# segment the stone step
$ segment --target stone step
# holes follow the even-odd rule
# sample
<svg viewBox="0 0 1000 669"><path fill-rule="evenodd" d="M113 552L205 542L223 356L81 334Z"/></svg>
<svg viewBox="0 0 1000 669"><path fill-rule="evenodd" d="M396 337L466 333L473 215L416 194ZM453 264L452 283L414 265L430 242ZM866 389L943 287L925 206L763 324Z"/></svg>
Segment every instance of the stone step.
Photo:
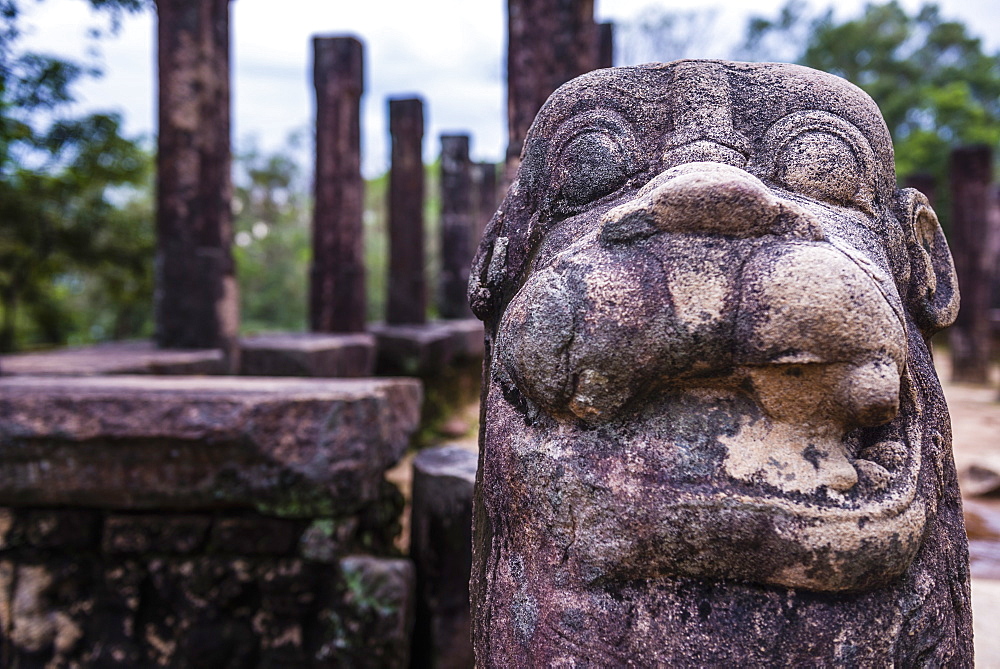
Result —
<svg viewBox="0 0 1000 669"><path fill-rule="evenodd" d="M308 379L229 377L98 376L78 378L0 377L0 506L72 506L113 509L170 509L245 508L281 517L329 517L349 514L381 497L385 470L399 460L418 424L422 392L419 381L408 379Z"/></svg>

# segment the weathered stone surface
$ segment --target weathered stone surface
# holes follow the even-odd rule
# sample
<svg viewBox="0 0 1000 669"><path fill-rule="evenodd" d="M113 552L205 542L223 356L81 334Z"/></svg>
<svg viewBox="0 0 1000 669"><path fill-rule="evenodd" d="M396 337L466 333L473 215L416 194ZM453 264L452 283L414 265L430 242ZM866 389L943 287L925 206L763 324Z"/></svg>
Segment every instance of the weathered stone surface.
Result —
<svg viewBox="0 0 1000 669"><path fill-rule="evenodd" d="M248 337L241 340L241 374L247 376L286 376L355 378L372 376L374 371L376 346L374 337L367 333L332 334L316 333L275 333Z"/></svg>
<svg viewBox="0 0 1000 669"><path fill-rule="evenodd" d="M478 666L855 666L972 665L968 554L944 400L926 340L955 319L958 296L953 264L936 216L921 193L896 187L890 137L875 104L859 89L836 77L793 65L680 61L592 72L565 85L550 98L531 126L516 181L487 229L473 267L469 299L485 324L487 353L472 585L474 641Z"/></svg>
<svg viewBox="0 0 1000 669"><path fill-rule="evenodd" d="M416 625L413 638L413 661L416 666L449 669L471 668L474 664L471 636L468 575L471 569L472 547L472 504L478 457L477 453L455 446L446 445L422 450L414 459L410 554L415 564L417 575Z"/></svg>
<svg viewBox="0 0 1000 669"><path fill-rule="evenodd" d="M313 259L310 278L310 328L317 332L361 332L365 330L366 313L363 247L363 182L361 174L360 137L360 101L364 86L363 65L363 44L354 37L314 37L314 82L316 94L316 127L313 228Z"/></svg>
<svg viewBox="0 0 1000 669"><path fill-rule="evenodd" d="M104 520L102 544L103 552L110 555L119 554L185 554L192 553L204 547L213 520L207 515L117 514L112 514Z"/></svg>
<svg viewBox="0 0 1000 669"><path fill-rule="evenodd" d="M33 563L0 558L0 617L4 666L171 667L377 667L405 667L408 654L408 625L412 618L412 565L405 561L367 557L343 559L340 569L296 559L267 559L210 557L166 558L99 563L86 553Z"/></svg>
<svg viewBox="0 0 1000 669"><path fill-rule="evenodd" d="M413 625L414 609L413 605L414 575L413 564L407 560L391 560L360 556L350 556L340 561L343 589L336 606L322 609L318 613L320 646L317 656L335 667L405 668L409 666L409 641Z"/></svg>
<svg viewBox="0 0 1000 669"><path fill-rule="evenodd" d="M172 508L241 507L281 516L302 517L343 515L381 498L384 471L398 460L417 426L421 397L420 382L406 379L356 380L308 380L243 378L97 377L72 379L11 377L0 379L0 504L76 505L103 508Z"/></svg>
<svg viewBox="0 0 1000 669"><path fill-rule="evenodd" d="M3 376L82 376L128 374L178 375L219 375L228 373L222 349L185 350L179 349L169 350L157 349L151 341L142 340L108 343L85 347L59 349L45 352L10 355L0 357Z"/></svg>
<svg viewBox="0 0 1000 669"><path fill-rule="evenodd" d="M614 62L614 24L610 22L597 24L598 57L595 68L608 68L613 66Z"/></svg>
<svg viewBox="0 0 1000 669"><path fill-rule="evenodd" d="M241 511L128 513L70 509L0 508L0 664L5 667L109 667L196 666L252 668L264 666L326 667L406 667L413 615L413 566L407 561L370 555L345 557L345 551L370 550L364 543L365 525L375 520L366 509L354 517L308 521L279 519ZM338 546L322 560L313 560L302 551L306 525L336 527Z"/></svg>
<svg viewBox="0 0 1000 669"><path fill-rule="evenodd" d="M305 527L305 521L276 518L262 518L255 515L222 519L213 523L208 545L208 552L241 555L290 555L299 545L299 539Z"/></svg>
<svg viewBox="0 0 1000 669"><path fill-rule="evenodd" d="M83 509L61 510L39 509L21 509L5 508L0 510L0 551L18 547L76 549L87 547L94 543L100 532L101 518L97 512Z"/></svg>
<svg viewBox="0 0 1000 669"><path fill-rule="evenodd" d="M157 231L155 312L157 345L166 348L219 348L225 353L228 370L238 369L237 339L239 323L239 298L230 246L232 241L230 121L229 0L156 0L158 67Z"/></svg>

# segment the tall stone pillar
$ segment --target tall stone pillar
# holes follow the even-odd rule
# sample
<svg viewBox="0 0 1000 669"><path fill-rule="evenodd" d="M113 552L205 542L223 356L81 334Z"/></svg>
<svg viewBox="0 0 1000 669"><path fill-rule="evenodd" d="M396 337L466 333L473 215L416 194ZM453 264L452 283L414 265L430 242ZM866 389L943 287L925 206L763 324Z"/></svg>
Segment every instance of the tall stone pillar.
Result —
<svg viewBox="0 0 1000 669"><path fill-rule="evenodd" d="M992 171L992 151L987 145L978 145L953 149L949 159L949 177L951 192L951 245L961 296L961 309L949 334L954 382L987 383L990 348L989 303L993 271L991 260L992 237L999 231L989 229L990 214Z"/></svg>
<svg viewBox="0 0 1000 669"><path fill-rule="evenodd" d="M469 271L472 259L473 249L471 240L473 225L471 165L469 154L469 136L465 134L441 136L441 264L438 310L441 317L450 319L471 317L467 296Z"/></svg>
<svg viewBox="0 0 1000 669"><path fill-rule="evenodd" d="M936 180L933 174L926 172L918 172L909 175L905 178L904 183L905 187L916 189L925 195L928 199L933 209L937 206L937 185Z"/></svg>
<svg viewBox="0 0 1000 669"><path fill-rule="evenodd" d="M480 162L472 165L472 175L474 194L475 226L473 232L473 247L477 246L487 224L495 212L498 205L498 196L497 169L495 164L491 162Z"/></svg>
<svg viewBox="0 0 1000 669"><path fill-rule="evenodd" d="M599 67L598 29L593 18L595 0L508 0L507 86L508 134L507 164L505 180L509 183L517 166L525 136L536 114L550 94L563 83L579 75Z"/></svg>
<svg viewBox="0 0 1000 669"><path fill-rule="evenodd" d="M157 345L164 348L222 348L232 369L237 363L238 295L231 249L232 229L231 198L229 0L156 0L159 80L156 229L157 233L155 311Z"/></svg>
<svg viewBox="0 0 1000 669"><path fill-rule="evenodd" d="M426 322L426 288L424 246L424 170L422 158L422 146L424 129L423 102L420 98L389 99L389 126L391 138L391 162L389 180L388 222L389 254L388 292L385 321L390 324L422 324Z"/></svg>
<svg viewBox="0 0 1000 669"><path fill-rule="evenodd" d="M360 99L363 92L363 44L353 37L314 37L314 81L316 93L316 136L313 229L313 261L310 278L310 327L315 332L359 332L364 330L366 319L365 281L363 259L363 185L360 166Z"/></svg>
<svg viewBox="0 0 1000 669"><path fill-rule="evenodd" d="M598 34L598 58L597 67L602 68L614 67L614 24L610 22L597 24Z"/></svg>

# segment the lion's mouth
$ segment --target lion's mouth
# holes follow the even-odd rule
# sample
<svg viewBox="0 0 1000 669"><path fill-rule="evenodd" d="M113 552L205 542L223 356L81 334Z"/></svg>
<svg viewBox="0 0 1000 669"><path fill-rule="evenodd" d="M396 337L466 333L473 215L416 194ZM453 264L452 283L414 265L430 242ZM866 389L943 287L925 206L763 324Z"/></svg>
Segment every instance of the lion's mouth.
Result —
<svg viewBox="0 0 1000 669"><path fill-rule="evenodd" d="M818 481L840 480L827 461L810 453L809 445L801 441L787 446L805 455L815 486L788 486L774 477L792 473L776 459L754 469L733 465L735 455L760 446L743 426L764 423L749 398L718 399L678 393L636 408L604 428L561 429L548 438L529 433L509 444L514 460L531 469L520 474L521 488L514 495L562 545L564 559L576 565L585 578L656 578L663 575L739 580L824 591L854 590L888 582L906 570L919 545L929 511L918 495L922 437L908 410L883 427L857 429L839 441L844 466L852 469L854 483L841 489ZM571 461L588 463L586 468L564 466ZM701 406L696 418L683 418ZM774 440L763 442L773 453Z"/></svg>
<svg viewBox="0 0 1000 669"><path fill-rule="evenodd" d="M536 463L526 477L523 502L565 544L564 555L596 579L613 575L651 578L662 574L742 580L827 591L849 590L886 582L903 572L917 550L928 512L918 493L921 441L906 366L906 328L892 276L870 252L839 234L841 217L856 216L788 198L737 168L692 163L665 172L627 202L607 210L596 227L552 255L542 255L499 323L497 381L546 415L546 428L509 444L515 461Z"/></svg>

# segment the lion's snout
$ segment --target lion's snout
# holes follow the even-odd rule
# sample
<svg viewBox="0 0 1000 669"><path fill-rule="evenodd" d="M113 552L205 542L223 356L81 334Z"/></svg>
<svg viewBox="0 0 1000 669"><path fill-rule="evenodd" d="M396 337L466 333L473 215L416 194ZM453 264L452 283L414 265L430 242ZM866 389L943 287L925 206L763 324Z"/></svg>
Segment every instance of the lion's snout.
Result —
<svg viewBox="0 0 1000 669"><path fill-rule="evenodd" d="M648 237L659 232L720 235L738 238L778 235L814 240L824 239L821 229L805 211L789 202L778 197L758 178L739 168L722 163L698 162L681 165L662 172L636 193L633 199L610 210L601 219L601 240L607 244L620 243Z"/></svg>
<svg viewBox="0 0 1000 669"><path fill-rule="evenodd" d="M902 323L857 254L826 238L821 218L743 170L723 163L685 163L663 172L625 201L593 219L599 235L585 237L533 272L509 306L500 327L506 369L525 395L552 413L598 422L616 417L631 402L691 383L747 388L764 410L780 421L793 420L775 408L791 401L821 415L837 433L846 426L879 424L894 416L904 355ZM793 398L755 387L767 368L802 369L803 380L792 379ZM844 390L837 369L886 369L860 392Z"/></svg>

